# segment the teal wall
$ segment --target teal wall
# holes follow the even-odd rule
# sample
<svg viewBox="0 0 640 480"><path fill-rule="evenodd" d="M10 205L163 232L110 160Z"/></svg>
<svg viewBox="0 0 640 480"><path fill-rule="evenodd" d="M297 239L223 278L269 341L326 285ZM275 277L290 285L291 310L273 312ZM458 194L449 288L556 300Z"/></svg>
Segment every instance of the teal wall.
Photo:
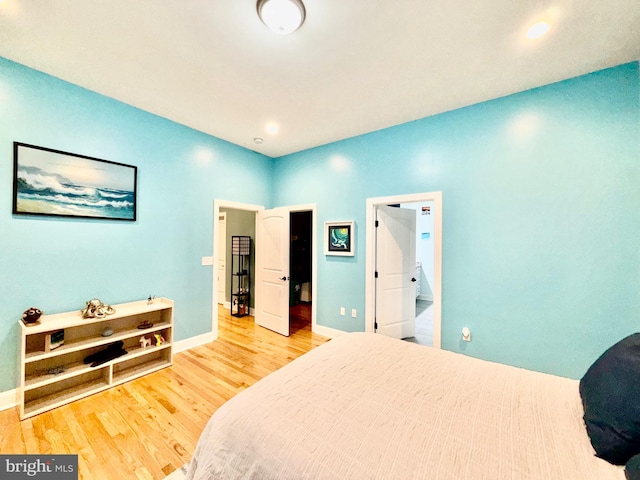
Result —
<svg viewBox="0 0 640 480"><path fill-rule="evenodd" d="M274 206L318 203L318 242L322 242L322 226L325 221L356 220L357 248L355 258L318 256L317 323L332 328L354 331L364 329L364 314L355 319L339 315L339 306L365 311L365 198L435 191L443 191L443 238L442 347L483 358L575 378L579 378L594 359L615 341L640 328L640 95L638 66L636 62L294 154L275 160ZM460 340L462 326L471 328L473 341L467 344Z"/></svg>
<svg viewBox="0 0 640 480"><path fill-rule="evenodd" d="M212 266L201 267L201 256L212 256L213 198L266 205L270 203L272 160L266 157L0 58L0 392L16 388L17 382L18 319L27 307L36 306L49 313L80 309L89 298L98 297L106 303L118 303L142 299L151 294L175 299L175 339L180 340L210 331L212 311ZM23 142L138 166L138 220L134 222L13 216L12 212L13 141ZM240 190L229 179L240 179L246 188Z"/></svg>
<svg viewBox="0 0 640 480"><path fill-rule="evenodd" d="M213 198L267 206L317 204L318 245L322 245L322 226L325 221L356 220L356 257L325 257L319 247L317 304L319 325L350 331L364 329L365 198L434 191L443 191L443 347L478 357L577 378L607 346L640 327L640 82L637 62L361 136L274 160L0 58L0 305L0 392L17 387L18 316L31 305L53 313L81 308L86 300L96 296L108 303L132 301L154 294L176 300L176 340L209 332L212 312L212 268L201 266L201 257L212 255ZM29 143L138 166L138 221L129 222L12 216L12 141ZM461 326L470 326L474 340L467 344L460 341ZM359 309L359 319L339 315L339 306ZM242 178L246 189L236 190L229 178Z"/></svg>

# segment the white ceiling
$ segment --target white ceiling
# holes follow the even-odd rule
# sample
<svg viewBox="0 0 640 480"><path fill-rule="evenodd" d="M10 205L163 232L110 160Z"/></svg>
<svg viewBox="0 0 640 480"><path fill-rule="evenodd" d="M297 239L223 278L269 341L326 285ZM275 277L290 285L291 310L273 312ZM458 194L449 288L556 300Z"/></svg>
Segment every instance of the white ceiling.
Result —
<svg viewBox="0 0 640 480"><path fill-rule="evenodd" d="M640 0L304 0L308 17L302 27L289 37L272 34L258 19L254 0L0 0L0 55L7 58L266 155L275 157L631 61L640 59ZM550 33L535 42L524 37L529 26L541 18L553 24ZM270 134L265 129L267 122L277 122L280 133ZM258 146L252 139L262 137L265 142Z"/></svg>

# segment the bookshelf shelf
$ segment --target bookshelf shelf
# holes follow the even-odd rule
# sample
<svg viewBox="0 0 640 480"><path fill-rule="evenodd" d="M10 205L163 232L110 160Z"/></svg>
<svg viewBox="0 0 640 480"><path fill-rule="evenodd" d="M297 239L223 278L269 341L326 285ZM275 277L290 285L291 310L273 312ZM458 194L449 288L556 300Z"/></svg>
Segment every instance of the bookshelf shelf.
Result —
<svg viewBox="0 0 640 480"><path fill-rule="evenodd" d="M20 418L24 419L171 365L173 345L173 301L165 298L159 298L149 304L147 300L114 305L116 313L99 319L83 319L79 311L42 316L38 325L28 326L21 321L20 371ZM94 366L84 360L103 351L116 342L121 342L126 354ZM64 331L62 344L48 351L53 333ZM151 346L142 347L140 340L142 336L151 339ZM138 325L143 322L154 323L150 328L138 329ZM155 334L164 337L165 342L156 346ZM115 333L106 337L101 334L107 326Z"/></svg>

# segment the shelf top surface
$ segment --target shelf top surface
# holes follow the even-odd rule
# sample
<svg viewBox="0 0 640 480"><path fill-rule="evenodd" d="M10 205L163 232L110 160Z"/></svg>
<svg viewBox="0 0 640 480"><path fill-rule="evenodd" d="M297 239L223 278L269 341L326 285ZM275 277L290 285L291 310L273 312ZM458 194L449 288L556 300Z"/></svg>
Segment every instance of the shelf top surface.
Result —
<svg viewBox="0 0 640 480"><path fill-rule="evenodd" d="M108 321L129 316L169 309L173 307L173 301L166 298L156 298L149 304L147 300L138 301L112 305L115 310L114 314L99 318L91 318L83 319L81 309L56 314L44 315L40 318L39 323L34 325L27 325L21 320L18 321L24 334L29 335L48 332L76 326Z"/></svg>

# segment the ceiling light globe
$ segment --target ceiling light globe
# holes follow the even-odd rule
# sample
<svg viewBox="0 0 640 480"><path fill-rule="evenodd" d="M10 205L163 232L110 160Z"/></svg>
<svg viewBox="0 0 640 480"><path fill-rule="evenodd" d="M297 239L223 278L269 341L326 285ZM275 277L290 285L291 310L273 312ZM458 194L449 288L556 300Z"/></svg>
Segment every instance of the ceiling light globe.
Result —
<svg viewBox="0 0 640 480"><path fill-rule="evenodd" d="M305 10L304 6L300 0L258 0L257 6L258 14L262 21L269 29L278 34L285 35L292 33L300 27L304 21L305 17Z"/></svg>

